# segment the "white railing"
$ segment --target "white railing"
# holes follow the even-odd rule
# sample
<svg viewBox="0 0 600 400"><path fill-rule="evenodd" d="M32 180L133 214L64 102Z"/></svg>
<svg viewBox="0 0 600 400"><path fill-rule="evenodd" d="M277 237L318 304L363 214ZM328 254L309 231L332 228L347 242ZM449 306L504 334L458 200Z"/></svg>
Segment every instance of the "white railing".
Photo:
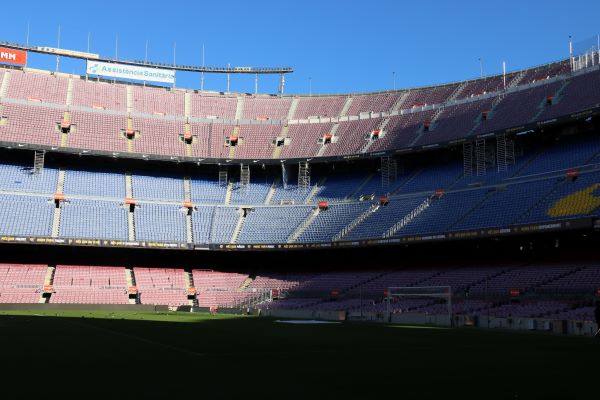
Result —
<svg viewBox="0 0 600 400"><path fill-rule="evenodd" d="M388 231L383 234L382 238L388 238L392 237L395 233L401 229L413 220L431 205L432 200L434 196L431 196L426 199L418 206L405 216L398 222L391 227Z"/></svg>
<svg viewBox="0 0 600 400"><path fill-rule="evenodd" d="M380 206L379 204L373 204L369 209L364 212L358 217L342 229L338 234L333 237L332 241L339 241L347 235L351 231L357 226L361 223L369 216L378 210Z"/></svg>

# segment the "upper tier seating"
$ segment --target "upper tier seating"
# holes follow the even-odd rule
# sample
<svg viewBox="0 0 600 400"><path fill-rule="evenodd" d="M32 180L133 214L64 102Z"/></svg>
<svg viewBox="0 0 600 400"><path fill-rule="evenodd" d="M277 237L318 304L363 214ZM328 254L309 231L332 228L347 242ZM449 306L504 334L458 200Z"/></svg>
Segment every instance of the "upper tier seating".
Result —
<svg viewBox="0 0 600 400"><path fill-rule="evenodd" d="M131 85L131 116L136 136L129 144L123 133L127 126L127 84L89 81L52 74L10 70L6 96L0 103L0 141L35 144L124 153L129 152L163 156L253 159L329 156L337 156L425 146L488 133L537 121L543 121L595 107L599 104L600 73L597 66L571 74L567 61L507 74L506 90L517 91L506 94L503 76L496 76L445 85L379 93L354 95L308 96L225 95ZM57 126L63 119L65 111L70 112L71 123L76 126L64 141ZM272 141L286 130L291 142L277 155ZM364 138L368 133L384 125L385 136L371 144ZM224 143L237 130L243 140L234 152ZM317 140L330 133L335 133L337 141L322 149ZM193 138L189 149L182 141L187 121ZM450 103L440 112L432 108L453 100L468 101L462 105ZM72 105L66 106L69 78L72 82ZM381 117L380 112L388 113L393 109L403 114L390 117ZM494 97L485 99L479 96L493 92ZM293 120L286 129L288 116ZM190 103L186 115L186 97ZM488 119L481 120L485 110ZM351 119L339 122L338 117ZM557 82L547 80L558 76Z"/></svg>

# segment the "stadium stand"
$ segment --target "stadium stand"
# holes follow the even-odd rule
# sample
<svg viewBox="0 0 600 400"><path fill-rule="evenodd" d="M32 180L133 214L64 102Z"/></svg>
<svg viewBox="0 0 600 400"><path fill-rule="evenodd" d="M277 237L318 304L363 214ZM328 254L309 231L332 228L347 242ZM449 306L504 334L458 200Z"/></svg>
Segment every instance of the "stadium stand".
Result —
<svg viewBox="0 0 600 400"><path fill-rule="evenodd" d="M0 76L10 73L8 90L0 101L0 139L7 155L17 147L48 145L52 155L40 169L12 156L0 160L0 234L25 239L86 239L210 249L262 244L272 248L298 244L363 245L384 237L397 241L514 227L600 217L600 142L591 110L599 105L600 66L572 72L567 61L507 74L506 82L499 76L436 86L366 94L314 96L279 96L207 93L84 80L56 74L0 69ZM484 266L445 265L395 270L393 265L358 271L325 271L300 273L260 272L229 273L197 269L133 267L130 283L124 267L57 266L48 286L48 265L0 265L0 303L30 303L129 304L128 285L138 289L137 303L175 306L232 307L250 303L265 308L336 311L445 313L446 305L434 298L384 300L384 290L397 286L451 286L456 298L453 310L458 314L579 319L591 319L590 300L600 285L597 264L568 263L512 263ZM478 152L469 172L459 146L514 128L510 137L516 147L514 159L501 171L497 147ZM545 129L546 122L582 112L582 117L560 132ZM311 182L300 188L296 158L311 159ZM396 170L386 183L380 158L384 151L395 152ZM449 150L413 153L420 146L434 148L455 141ZM123 155L146 159L159 155L172 162L120 160ZM105 152L102 159L84 160L84 150ZM250 165L250 182L243 182L240 164ZM279 301L265 298L272 290L281 291ZM275 146L276 137L288 139L281 148ZM530 124L535 128L534 134L519 131ZM321 163L320 157L346 157ZM355 161L366 153L373 159ZM266 159L277 164L265 166Z"/></svg>
<svg viewBox="0 0 600 400"><path fill-rule="evenodd" d="M45 265L29 265L7 264L0 264L0 303L38 303L41 296L41 291L47 268Z"/></svg>
<svg viewBox="0 0 600 400"><path fill-rule="evenodd" d="M83 304L128 304L128 298L126 290L127 283L125 277L125 272L123 268L115 267L102 267L80 266L58 265L54 271L53 286L54 292L50 298L50 303Z"/></svg>
<svg viewBox="0 0 600 400"><path fill-rule="evenodd" d="M568 62L560 62L508 74L506 88L500 75L460 83L373 94L326 96L240 96L240 115L236 116L238 97L133 86L131 92L134 130L139 130L139 137L134 140L134 149L129 149L122 133L127 127L124 113L128 111L125 85L118 83L95 82L36 72L12 71L2 111L8 122L0 127L0 138L12 142L26 142L35 144L60 145L56 126L63 118L63 111L71 112L71 123L78 127L69 137L68 146L76 148L123 152L131 151L146 154L180 156L188 155L181 138L185 132L184 123L189 122L193 138L192 156L230 158L229 149L223 145L227 137L233 134L233 120L247 140L232 156L236 158L271 158L271 142L291 118L295 123L289 125L288 137L293 141L284 148L279 157L315 157L319 152L318 139L331 132L335 124L339 123L339 144L330 145L321 155L334 156L357 153L364 148L364 135L376 127L385 125L386 136L364 150L370 152L399 149L416 145L428 145L486 133L535 121L541 121L590 108L597 104L598 67L590 67L571 73ZM69 78L73 83L73 109L69 110L66 104ZM185 96L189 96L189 116L198 120L185 119ZM390 113L393 109L400 114L387 119L379 113ZM24 138L21 131L32 126L37 126ZM480 118L483 112L489 113L485 121ZM293 111L290 104L297 100L297 106Z"/></svg>

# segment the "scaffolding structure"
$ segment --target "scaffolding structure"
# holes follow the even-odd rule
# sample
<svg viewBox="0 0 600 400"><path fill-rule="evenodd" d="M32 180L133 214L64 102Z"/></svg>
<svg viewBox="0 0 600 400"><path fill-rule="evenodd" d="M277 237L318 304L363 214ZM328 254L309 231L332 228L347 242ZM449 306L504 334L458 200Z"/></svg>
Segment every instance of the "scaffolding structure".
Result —
<svg viewBox="0 0 600 400"><path fill-rule="evenodd" d="M34 153L34 158L33 173L36 174L40 174L43 172L45 157L45 150L36 150Z"/></svg>
<svg viewBox="0 0 600 400"><path fill-rule="evenodd" d="M509 165L513 165L515 162L515 156L514 141L506 138L506 134L501 134L496 137L496 150L497 168L498 172L503 172L507 171Z"/></svg>
<svg viewBox="0 0 600 400"><path fill-rule="evenodd" d="M463 174L468 177L473 176L473 142L463 142Z"/></svg>
<svg viewBox="0 0 600 400"><path fill-rule="evenodd" d="M227 186L228 184L228 172L226 167L220 166L219 169L219 186Z"/></svg>
<svg viewBox="0 0 600 400"><path fill-rule="evenodd" d="M299 162L298 179L298 190L302 192L308 191L310 188L310 179L311 181L310 172L310 164L306 161Z"/></svg>
<svg viewBox="0 0 600 400"><path fill-rule="evenodd" d="M381 159L381 172L382 186L383 190L387 192L390 186L390 183L395 181L397 179L398 167L397 161L390 156L382 156Z"/></svg>
<svg viewBox="0 0 600 400"><path fill-rule="evenodd" d="M248 164L240 164L240 188L243 192L244 191L246 190L250 183L250 169Z"/></svg>

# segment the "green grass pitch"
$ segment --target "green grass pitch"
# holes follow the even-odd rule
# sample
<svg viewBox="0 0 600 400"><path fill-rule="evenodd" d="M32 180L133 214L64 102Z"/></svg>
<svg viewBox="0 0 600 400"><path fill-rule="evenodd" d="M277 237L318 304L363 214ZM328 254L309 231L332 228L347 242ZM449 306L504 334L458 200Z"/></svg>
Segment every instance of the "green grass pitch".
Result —
<svg viewBox="0 0 600 400"><path fill-rule="evenodd" d="M370 399L386 397L408 399L433 398L438 399L475 398L479 399L596 398L600 355L600 340L536 333L419 327L350 322L318 325L300 325L280 324L269 318L183 313L142 313L26 311L0 311L0 395L1 399L24 398L131 398L187 398L203 399L236 398Z"/></svg>

